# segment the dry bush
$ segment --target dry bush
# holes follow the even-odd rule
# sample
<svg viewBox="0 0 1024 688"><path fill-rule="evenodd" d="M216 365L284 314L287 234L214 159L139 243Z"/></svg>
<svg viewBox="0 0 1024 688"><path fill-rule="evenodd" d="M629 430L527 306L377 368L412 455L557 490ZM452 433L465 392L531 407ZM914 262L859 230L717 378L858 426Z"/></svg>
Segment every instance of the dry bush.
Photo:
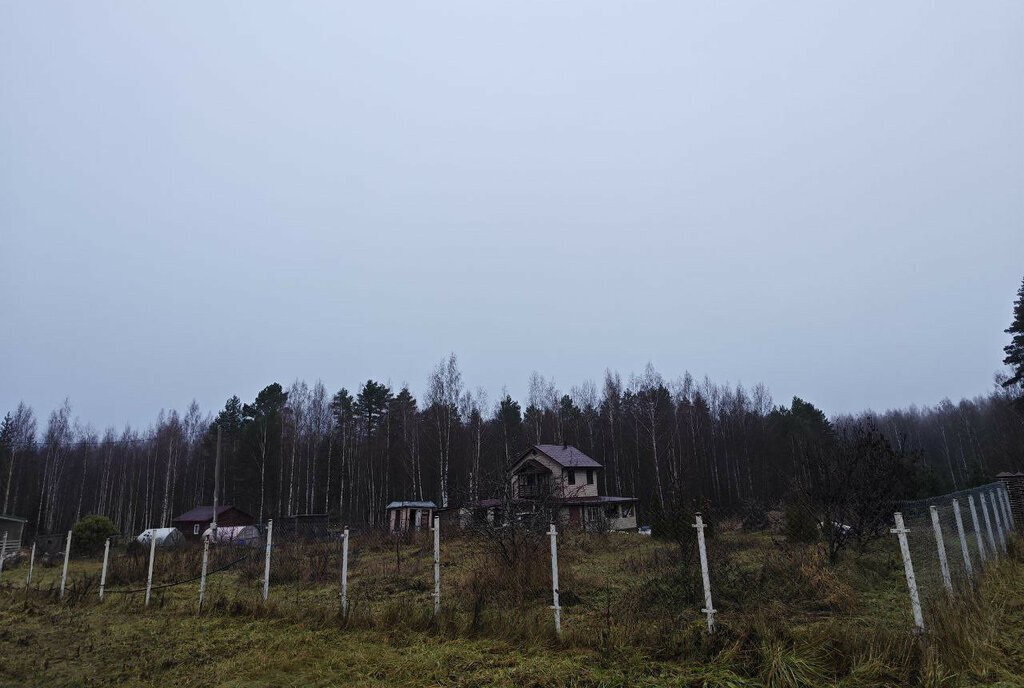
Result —
<svg viewBox="0 0 1024 688"><path fill-rule="evenodd" d="M551 596L551 559L546 535L533 538L525 538L517 544L514 556L506 556L493 541L482 539L478 541L480 546L471 551L469 565L468 588L475 605L496 605L504 607L518 607ZM568 567L563 565L560 569L560 578L565 581L568 574Z"/></svg>
<svg viewBox="0 0 1024 688"><path fill-rule="evenodd" d="M175 548L156 548L155 553L153 580L155 585L191 582L201 576L203 548L200 544L190 542ZM111 548L106 582L107 588L124 587L138 588L145 585L148 576L149 548L132 543L125 547ZM257 560L262 563L262 549L254 547L215 546L210 548L208 567L208 572L213 572L232 563L240 569L240 559L250 564Z"/></svg>
<svg viewBox="0 0 1024 688"><path fill-rule="evenodd" d="M200 574L202 550L191 542L176 548L156 548L154 562L154 582L163 583L188 579ZM148 574L149 546L129 546L125 548L111 548L106 585L145 584Z"/></svg>
<svg viewBox="0 0 1024 688"><path fill-rule="evenodd" d="M624 557L619 565L620 569L639 576L648 576L652 572L675 568L681 564L682 556L678 549L654 548L646 551L638 549Z"/></svg>
<svg viewBox="0 0 1024 688"><path fill-rule="evenodd" d="M341 544L335 541L287 543L273 547L271 556L270 579L271 586L286 583L324 584L334 583L339 580L341 565ZM252 548L253 556L247 556L238 564L239 578L247 582L261 581L264 575L265 565L264 549L260 548Z"/></svg>
<svg viewBox="0 0 1024 688"><path fill-rule="evenodd" d="M856 609L855 593L852 587L842 580L834 568L829 567L821 548L791 547L779 545L776 549L767 554L762 566L762 576L774 584L765 586L767 592L775 593L786 602L800 602L834 612L851 613Z"/></svg>
<svg viewBox="0 0 1024 688"><path fill-rule="evenodd" d="M396 547L403 547L418 543L426 543L432 536L431 531L427 530L419 531L405 531L393 533L383 526L367 528L357 533L350 533L350 547L355 550L370 552L394 551Z"/></svg>

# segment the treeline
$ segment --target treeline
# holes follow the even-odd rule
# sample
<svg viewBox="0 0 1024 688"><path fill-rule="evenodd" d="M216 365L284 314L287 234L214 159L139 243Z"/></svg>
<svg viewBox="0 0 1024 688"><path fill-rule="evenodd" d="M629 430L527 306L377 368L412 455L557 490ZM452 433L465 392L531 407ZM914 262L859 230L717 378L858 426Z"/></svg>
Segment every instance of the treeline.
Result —
<svg viewBox="0 0 1024 688"><path fill-rule="evenodd" d="M639 496L641 521L660 505L709 502L723 512L738 512L750 503L773 504L784 498L807 463L810 446L872 426L903 452L915 455L917 488L923 496L980 484L1001 470L1020 470L1024 461L1024 419L1009 403L1021 390L996 388L989 396L931 407L828 419L818 408L795 397L789 405L775 405L765 386L724 385L686 375L667 381L652 366L627 380L608 371L600 385L590 381L563 391L535 372L524 404L504 393L491 402L484 390L467 388L453 354L436 366L420 399L406 386L396 389L372 379L355 390L330 391L321 383L269 384L250 402L232 396L216 415L202 412L195 402L183 412L162 412L149 429L97 430L77 422L67 401L43 422L23 403L5 416L0 434L1 512L25 516L39 532L60 531L87 513L107 514L126 534L169 523L173 515L212 500L214 461L219 428L222 454L221 503L234 504L263 520L287 514L330 513L333 522L380 524L388 501L410 499L453 505L496 494L508 466L525 447L538 442L576 445L606 466L600 477L602 494Z"/></svg>

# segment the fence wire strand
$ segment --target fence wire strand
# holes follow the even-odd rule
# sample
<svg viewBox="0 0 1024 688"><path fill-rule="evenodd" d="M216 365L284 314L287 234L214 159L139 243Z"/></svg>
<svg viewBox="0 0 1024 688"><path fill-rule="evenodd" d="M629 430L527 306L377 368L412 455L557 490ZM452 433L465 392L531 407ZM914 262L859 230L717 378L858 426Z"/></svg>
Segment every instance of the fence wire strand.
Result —
<svg viewBox="0 0 1024 688"><path fill-rule="evenodd" d="M851 612L853 591L827 563L819 540L783 540L777 520L785 515L765 515L762 523L718 523L706 533L709 574L702 574L692 517L655 520L656 538L648 528L632 534L601 533L601 538L567 527L559 528L559 624L642 635L647 627L664 629L684 626L699 617L709 591L722 624L753 605L783 602L807 620ZM274 527L267 604L276 613L327 618L334 614L357 619L421 618L434 606L433 534L427 529L402 533L369 530L354 535L348 551L345 604L341 596L343 538L339 529L304 532ZM942 598L947 588L963 589L998 557L1005 557L1006 541L1013 529L1003 482L898 504L927 627L930 604ZM498 546L481 532L447 526L441 528L439 565L441 609L465 615L475 627L488 623L497 630L524 610L542 620L551 612L552 576L546 534L519 543L520 568L503 567ZM203 608L254 609L263 604L267 527L260 523L258 539L211 544ZM168 604L193 607L197 598L202 546L194 540L185 547L156 549L152 592L180 588L167 596ZM865 577L878 609L886 613L896 604L900 615L910 611L897 535L887 535L857 556L864 556L870 571L883 571L884 578ZM110 552L107 586L116 581L120 588L106 587L103 593L136 604L130 596L145 593L149 551L129 542ZM69 579L88 595L94 594L100 571L97 557L85 557ZM51 590L60 567L48 561ZM4 572L3 588L14 589L13 573ZM508 537L504 525L489 536ZM598 574L630 583L606 582Z"/></svg>
<svg viewBox="0 0 1024 688"><path fill-rule="evenodd" d="M155 584L149 589L153 591L197 582L202 578L201 574L191 578L167 583ZM251 556L248 552L242 556L222 566L207 572L207 577L227 570ZM133 589L108 589L104 590L104 594L130 594L145 593L148 589L145 587Z"/></svg>
<svg viewBox="0 0 1024 688"><path fill-rule="evenodd" d="M968 584L972 574L976 576L986 563L1004 555L1004 539L1009 533L1006 529L1004 504L1001 493L1005 488L1002 483L996 482L931 498L903 502L899 507L909 532L907 536L914 570L922 601L933 600L945 590L940 551L944 553L951 583L954 588ZM958 506L967 551L966 558L957 523L954 502ZM932 513L933 506L938 523L938 535Z"/></svg>

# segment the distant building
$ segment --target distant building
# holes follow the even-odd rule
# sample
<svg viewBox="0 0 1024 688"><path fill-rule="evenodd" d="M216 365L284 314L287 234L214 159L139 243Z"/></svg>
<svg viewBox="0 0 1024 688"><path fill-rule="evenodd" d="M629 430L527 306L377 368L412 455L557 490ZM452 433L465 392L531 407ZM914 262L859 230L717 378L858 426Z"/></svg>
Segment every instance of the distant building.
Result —
<svg viewBox="0 0 1024 688"><path fill-rule="evenodd" d="M600 495L599 478L604 466L575 447L568 445L541 444L532 446L522 453L511 469L511 502L517 511L541 508L551 509L551 519L562 525L585 529L631 530L637 528L636 497ZM499 499L488 499L468 504L462 511L464 523L484 519L491 521L508 516L499 514L503 505Z"/></svg>
<svg viewBox="0 0 1024 688"><path fill-rule="evenodd" d="M188 538L199 539L204 531L211 526L213 518L213 506L199 506L172 519L172 525L178 529ZM234 506L226 505L217 507L217 526L242 526L255 524L256 520L252 515Z"/></svg>
<svg viewBox="0 0 1024 688"><path fill-rule="evenodd" d="M393 533L398 532L414 531L429 528L433 515L437 508L433 502L425 501L395 501L387 505L386 510L388 515L389 531Z"/></svg>
<svg viewBox="0 0 1024 688"><path fill-rule="evenodd" d="M38 534L34 536L34 542L37 548L37 553L41 555L46 554L63 553L65 545L66 533Z"/></svg>
<svg viewBox="0 0 1024 688"><path fill-rule="evenodd" d="M300 514L274 517L273 522L273 535L275 540L316 540L328 538L329 514Z"/></svg>
<svg viewBox="0 0 1024 688"><path fill-rule="evenodd" d="M1006 489L1008 500L1010 504L1012 517L1014 522L1013 527L1019 528L1024 527L1024 473L1019 472L1015 473L1007 472L1003 472L996 476L997 480L1003 483Z"/></svg>
<svg viewBox="0 0 1024 688"><path fill-rule="evenodd" d="M22 536L27 520L23 518L11 515L0 515L0 551L0 558L17 554L20 550ZM4 539L6 533L6 546L4 546Z"/></svg>

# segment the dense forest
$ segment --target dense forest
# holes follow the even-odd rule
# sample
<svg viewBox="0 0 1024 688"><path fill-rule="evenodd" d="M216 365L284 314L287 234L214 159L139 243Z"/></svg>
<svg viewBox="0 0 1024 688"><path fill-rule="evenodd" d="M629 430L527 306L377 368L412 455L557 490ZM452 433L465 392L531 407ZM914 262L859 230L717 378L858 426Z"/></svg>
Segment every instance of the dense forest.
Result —
<svg viewBox="0 0 1024 688"><path fill-rule="evenodd" d="M214 416L193 402L185 411L162 412L150 427L98 430L78 422L68 402L42 419L23 403L6 415L0 434L0 512L25 516L39 532L59 531L86 514L106 514L126 533L168 523L176 514L212 500L214 458L219 428L223 463L220 500L251 512L261 520L289 514L329 513L333 522L380 524L386 503L395 499L429 499L445 506L494 495L508 466L526 446L539 442L573 444L606 466L600 477L602 494L639 496L642 520L658 505L706 500L723 512L737 512L752 503L775 504L787 494L811 444L818 438L873 427L895 447L916 457L920 492L939 493L986 481L999 471L1024 469L1024 418L1011 402L1022 395L1020 381L995 387L988 396L928 407L830 418L801 398L777 406L764 386L723 385L685 375L669 381L649 365L643 373L625 379L615 371L565 391L535 372L525 403L503 394L494 400L464 382L454 354L437 364L421 398L371 379L357 389L330 392L322 382L267 385L251 402L232 396Z"/></svg>

